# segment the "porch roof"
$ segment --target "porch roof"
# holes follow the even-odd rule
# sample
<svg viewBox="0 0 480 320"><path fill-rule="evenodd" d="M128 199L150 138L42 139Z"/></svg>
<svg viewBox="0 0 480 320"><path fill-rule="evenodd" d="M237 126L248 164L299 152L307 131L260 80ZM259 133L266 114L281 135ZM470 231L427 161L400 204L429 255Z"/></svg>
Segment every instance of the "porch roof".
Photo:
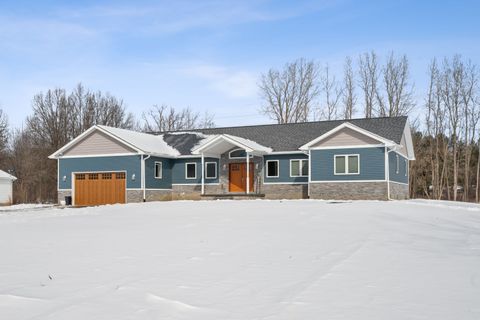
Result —
<svg viewBox="0 0 480 320"><path fill-rule="evenodd" d="M255 154L264 154L269 153L273 151L271 148L263 146L256 142L240 137L227 134L221 134L219 135L213 135L205 139L198 145L192 149L192 154L199 154L206 153L212 155L218 155L223 153L235 147L241 148L250 153Z"/></svg>

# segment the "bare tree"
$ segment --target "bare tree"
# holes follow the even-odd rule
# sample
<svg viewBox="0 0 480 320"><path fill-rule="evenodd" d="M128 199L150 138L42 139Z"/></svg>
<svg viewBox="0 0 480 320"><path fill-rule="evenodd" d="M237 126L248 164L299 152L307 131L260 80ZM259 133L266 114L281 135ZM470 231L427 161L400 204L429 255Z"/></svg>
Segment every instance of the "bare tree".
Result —
<svg viewBox="0 0 480 320"><path fill-rule="evenodd" d="M475 96L478 83L478 74L475 65L470 62L472 61L467 61L464 65L464 72L461 88L461 96L463 107L463 119L462 124L464 131L463 135L464 145L464 194L464 201L468 201L470 188L470 168L472 152L472 145L474 145L475 138L478 121L478 112L475 99Z"/></svg>
<svg viewBox="0 0 480 320"><path fill-rule="evenodd" d="M377 96L380 116L396 116L407 115L412 110L415 105L413 98L413 87L409 83L409 64L406 55L404 55L400 58L396 58L392 51L385 65L382 69L383 83L385 94L385 98L379 93Z"/></svg>
<svg viewBox="0 0 480 320"><path fill-rule="evenodd" d="M322 118L329 120L333 120L337 119L338 115L338 106L342 96L343 89L340 85L336 79L336 77L331 75L329 65L327 64L324 69L320 77L320 87L322 94L323 92L324 100L322 101L323 107L320 113Z"/></svg>
<svg viewBox="0 0 480 320"><path fill-rule="evenodd" d="M355 107L357 99L355 92L355 81L353 69L352 64L352 60L350 57L346 57L344 65L344 82L342 94L342 101L344 110L343 111L343 115L344 119L352 119L354 114L356 111Z"/></svg>
<svg viewBox="0 0 480 320"><path fill-rule="evenodd" d="M282 70L270 69L266 74L262 74L259 86L260 90L260 94L263 101L263 106L261 110L263 113L279 123L292 123L309 121L313 104L319 93L318 81L319 71L318 65L311 61L307 61L302 58L291 63L287 63Z"/></svg>
<svg viewBox="0 0 480 320"><path fill-rule="evenodd" d="M3 155L7 148L8 139L9 131L8 120L6 114L2 111L4 110L0 109L0 157Z"/></svg>
<svg viewBox="0 0 480 320"><path fill-rule="evenodd" d="M215 126L213 115L206 113L201 118L199 113L193 112L190 108L186 108L179 111L172 107L167 105L154 105L151 109L142 114L143 123L143 130L147 132L158 132L167 131L184 130L202 128L210 128Z"/></svg>
<svg viewBox="0 0 480 320"><path fill-rule="evenodd" d="M464 78L464 67L463 63L458 55L455 55L451 63L448 59L444 59L444 68L442 78L443 83L442 88L442 98L448 114L450 135L451 135L452 154L453 164L453 200L456 201L458 192L458 172L459 166L458 151L459 133L463 109L462 106L462 90Z"/></svg>
<svg viewBox="0 0 480 320"><path fill-rule="evenodd" d="M360 87L363 93L364 101L364 114L366 118L370 118L374 116L377 104L378 90L378 84L379 72L377 55L373 51L369 53L365 53L359 57L359 70L360 82L359 80Z"/></svg>

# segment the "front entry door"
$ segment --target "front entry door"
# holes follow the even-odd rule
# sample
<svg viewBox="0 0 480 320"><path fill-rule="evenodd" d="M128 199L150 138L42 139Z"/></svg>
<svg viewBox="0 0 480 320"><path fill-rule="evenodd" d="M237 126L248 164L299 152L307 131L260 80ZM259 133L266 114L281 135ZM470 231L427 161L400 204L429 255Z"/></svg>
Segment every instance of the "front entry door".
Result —
<svg viewBox="0 0 480 320"><path fill-rule="evenodd" d="M229 192L246 192L247 172L247 168L246 163L231 163L229 166ZM254 180L254 167L253 163L250 163L250 192L253 192Z"/></svg>

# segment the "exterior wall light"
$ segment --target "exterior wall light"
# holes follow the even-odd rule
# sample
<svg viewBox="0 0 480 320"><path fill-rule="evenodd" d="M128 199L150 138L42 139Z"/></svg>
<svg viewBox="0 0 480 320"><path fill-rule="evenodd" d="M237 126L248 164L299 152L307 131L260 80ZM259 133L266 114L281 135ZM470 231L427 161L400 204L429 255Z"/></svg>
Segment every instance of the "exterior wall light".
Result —
<svg viewBox="0 0 480 320"><path fill-rule="evenodd" d="M67 178L65 174L62 179L63 181L64 182L65 182Z"/></svg>
<svg viewBox="0 0 480 320"><path fill-rule="evenodd" d="M133 175L132 173L131 180L135 181L135 177L136 178L134 173Z"/></svg>

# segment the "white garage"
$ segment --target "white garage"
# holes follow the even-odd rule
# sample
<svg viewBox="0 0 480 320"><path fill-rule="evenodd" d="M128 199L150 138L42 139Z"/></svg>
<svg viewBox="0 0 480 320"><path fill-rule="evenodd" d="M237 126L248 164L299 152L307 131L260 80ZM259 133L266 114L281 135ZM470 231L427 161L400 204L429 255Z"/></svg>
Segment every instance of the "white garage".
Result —
<svg viewBox="0 0 480 320"><path fill-rule="evenodd" d="M0 205L11 205L13 201L13 190L12 185L13 183L17 178L1 170L0 171Z"/></svg>

